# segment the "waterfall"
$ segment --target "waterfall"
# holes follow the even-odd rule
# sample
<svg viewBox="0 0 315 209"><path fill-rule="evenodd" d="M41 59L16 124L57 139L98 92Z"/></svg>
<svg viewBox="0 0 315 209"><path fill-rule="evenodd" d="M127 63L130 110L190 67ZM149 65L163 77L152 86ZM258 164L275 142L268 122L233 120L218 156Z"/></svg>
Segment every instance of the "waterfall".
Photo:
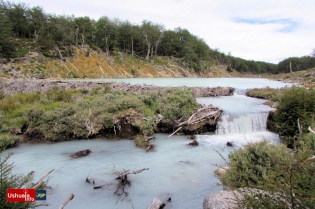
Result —
<svg viewBox="0 0 315 209"><path fill-rule="evenodd" d="M247 91L246 89L235 89L235 92L234 90L233 95L245 95Z"/></svg>
<svg viewBox="0 0 315 209"><path fill-rule="evenodd" d="M257 113L249 114L235 118L230 118L230 116L226 114L222 115L221 119L218 123L217 132L218 135L237 134L241 133L239 134L251 133L261 131L266 131L268 112L265 112L261 113Z"/></svg>

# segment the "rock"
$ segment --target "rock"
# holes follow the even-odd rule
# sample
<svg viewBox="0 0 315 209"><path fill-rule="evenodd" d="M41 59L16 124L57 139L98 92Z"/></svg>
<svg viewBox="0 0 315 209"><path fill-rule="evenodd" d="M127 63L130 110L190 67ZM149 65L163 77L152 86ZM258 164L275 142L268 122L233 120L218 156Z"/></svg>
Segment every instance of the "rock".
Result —
<svg viewBox="0 0 315 209"><path fill-rule="evenodd" d="M234 209L238 208L237 205L236 200L239 199L243 199L243 197L239 192L235 191L222 191L218 192L211 194L204 199L203 204L203 209L225 209L229 208L230 209Z"/></svg>
<svg viewBox="0 0 315 209"><path fill-rule="evenodd" d="M277 108L273 108L269 111L272 113L273 113L277 112Z"/></svg>
<svg viewBox="0 0 315 209"><path fill-rule="evenodd" d="M228 146L232 147L233 146L233 142L229 142L229 141L225 144Z"/></svg>
<svg viewBox="0 0 315 209"><path fill-rule="evenodd" d="M216 176L220 177L226 173L230 168L229 166L225 166L227 167L219 168L218 169L214 171L215 175L218 175Z"/></svg>

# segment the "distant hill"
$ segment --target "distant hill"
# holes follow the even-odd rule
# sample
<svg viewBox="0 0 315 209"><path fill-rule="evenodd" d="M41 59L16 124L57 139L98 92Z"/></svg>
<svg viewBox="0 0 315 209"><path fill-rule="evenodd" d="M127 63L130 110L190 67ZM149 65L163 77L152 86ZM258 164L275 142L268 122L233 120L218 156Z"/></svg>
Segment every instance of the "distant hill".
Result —
<svg viewBox="0 0 315 209"><path fill-rule="evenodd" d="M45 13L43 8L38 6L30 7L23 3L15 3L8 1L0 1L0 62L3 66L0 70L0 76L33 77L37 78L58 77L66 78L103 77L189 77L193 76L210 77L220 77L252 75L263 73L273 73L286 72L289 64L292 71L296 71L306 67L315 67L315 58L310 57L302 60L303 66L299 63L299 58L277 65L260 61L246 60L223 53L218 50L210 48L203 40L185 29L179 27L172 30L166 30L162 24L145 20L139 25L132 24L127 20L112 19L104 16L96 20L86 17L75 17L71 15L57 15Z"/></svg>

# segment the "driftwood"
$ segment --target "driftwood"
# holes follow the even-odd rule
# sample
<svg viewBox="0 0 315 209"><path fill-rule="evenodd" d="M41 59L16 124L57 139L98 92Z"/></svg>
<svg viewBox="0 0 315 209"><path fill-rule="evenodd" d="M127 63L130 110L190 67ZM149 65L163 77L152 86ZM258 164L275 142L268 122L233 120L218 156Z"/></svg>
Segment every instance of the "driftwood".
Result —
<svg viewBox="0 0 315 209"><path fill-rule="evenodd" d="M44 181L43 180L51 173L56 169L53 169L51 170L42 176L38 181L38 182L35 183L33 187L35 189L37 189L44 184Z"/></svg>
<svg viewBox="0 0 315 209"><path fill-rule="evenodd" d="M153 136L151 136L147 138L146 141L147 142L151 141L149 140L154 140L152 142L148 143L147 143L146 148L146 152L147 152L155 147L154 143L156 138Z"/></svg>
<svg viewBox="0 0 315 209"><path fill-rule="evenodd" d="M136 174L140 173L145 170L149 170L149 168L144 168L137 170L134 171L126 170L125 169L121 172L116 169L114 165L114 170L117 175L116 179L118 182L117 186L116 184L116 189L114 192L115 195L120 196L124 194L126 196L128 196L128 193L125 189L126 186L130 186L131 184L131 180L128 179L128 175L131 174ZM92 187L95 189L99 189L109 185L111 185L114 183L110 182L105 182L101 185L99 185ZM95 184L95 182L96 181L89 179L89 174L86 179L86 182Z"/></svg>
<svg viewBox="0 0 315 209"><path fill-rule="evenodd" d="M136 174L140 173L145 170L149 170L149 168L145 168L141 169L135 171L125 170L122 172L117 171L117 170L114 165L114 170L117 175L118 175L117 179L126 179L127 177L127 175L132 174Z"/></svg>
<svg viewBox="0 0 315 209"><path fill-rule="evenodd" d="M154 143L149 143L146 145L147 149L146 147L146 152L150 151L149 150L154 148L155 147Z"/></svg>
<svg viewBox="0 0 315 209"><path fill-rule="evenodd" d="M71 194L66 200L59 208L60 209L64 209L67 204L73 199L75 195L73 194Z"/></svg>
<svg viewBox="0 0 315 209"><path fill-rule="evenodd" d="M169 135L168 137L170 137L174 135L176 133L181 129L183 128L181 127L179 127L176 131Z"/></svg>
<svg viewBox="0 0 315 209"><path fill-rule="evenodd" d="M149 140L155 139L153 140L157 139L153 136L149 136L146 140L147 143Z"/></svg>
<svg viewBox="0 0 315 209"><path fill-rule="evenodd" d="M114 194L119 196L123 194L126 196L128 196L128 192L126 190L125 192L125 187L131 185L131 181L129 180L127 176L130 174L136 174L140 173L145 170L149 170L149 168L145 168L134 171L126 170L122 171L124 172L119 172L114 165L114 169L115 173L119 176L115 179L118 180L117 188ZM122 192L119 192L120 191Z"/></svg>

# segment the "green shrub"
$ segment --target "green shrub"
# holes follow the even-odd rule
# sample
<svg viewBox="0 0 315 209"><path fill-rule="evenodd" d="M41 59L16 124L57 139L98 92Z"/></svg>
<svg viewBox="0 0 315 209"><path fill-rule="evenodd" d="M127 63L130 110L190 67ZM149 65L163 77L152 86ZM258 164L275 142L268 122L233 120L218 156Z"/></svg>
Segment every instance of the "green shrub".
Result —
<svg viewBox="0 0 315 209"><path fill-rule="evenodd" d="M298 204L300 208L312 208L315 204L315 181L313 176L315 171L315 159L311 158L314 152L307 143L302 144L295 155L283 145L271 145L266 141L250 144L241 149L235 150L229 154L230 165L231 169L221 177L222 184L233 189L242 188L245 196L244 200L240 202L243 208L249 208L256 204L263 204L259 208L289 208L295 208ZM245 188L257 189L263 192L252 192Z"/></svg>
<svg viewBox="0 0 315 209"><path fill-rule="evenodd" d="M299 146L300 142L297 138L301 139L304 137L297 137L308 132L307 129L312 123L314 119L315 107L315 90L308 90L304 88L298 87L294 87L285 89L282 96L280 97L278 106L277 107L277 112L273 115L268 122L268 127L273 131L279 134L282 138L284 143L285 143L291 148Z"/></svg>
<svg viewBox="0 0 315 209"><path fill-rule="evenodd" d="M183 89L177 89L175 90L169 90L164 93L159 104L159 108L160 114L164 116L163 122L167 123L180 118L182 117L187 118L192 114L193 114L194 108L196 108L200 105L196 102L191 91Z"/></svg>
<svg viewBox="0 0 315 209"><path fill-rule="evenodd" d="M47 99L53 102L59 102L57 101L68 102L73 102L72 97L70 92L62 89L60 89L56 86L53 87L47 91L45 93Z"/></svg>
<svg viewBox="0 0 315 209"><path fill-rule="evenodd" d="M4 149L8 147L12 147L16 146L16 145L18 141L18 137L15 135L9 134L7 133L3 134L4 133L0 134L0 150Z"/></svg>

